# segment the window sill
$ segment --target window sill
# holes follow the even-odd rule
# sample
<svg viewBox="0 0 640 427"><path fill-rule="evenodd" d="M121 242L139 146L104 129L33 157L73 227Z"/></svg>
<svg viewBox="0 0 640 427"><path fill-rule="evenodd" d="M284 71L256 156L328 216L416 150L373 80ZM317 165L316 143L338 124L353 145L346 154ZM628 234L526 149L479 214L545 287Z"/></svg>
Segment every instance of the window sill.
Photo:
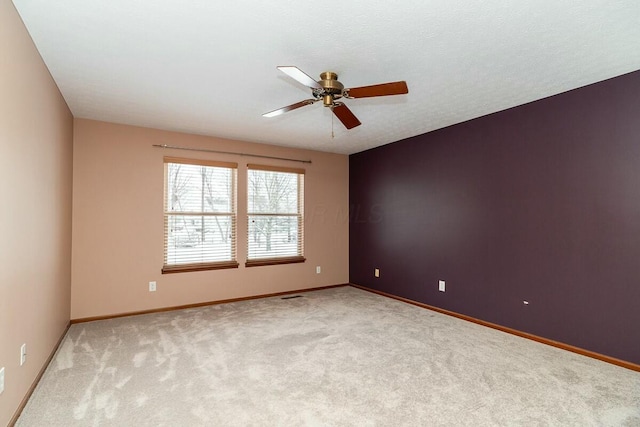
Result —
<svg viewBox="0 0 640 427"><path fill-rule="evenodd" d="M297 257L275 258L260 259L246 260L245 267L267 266L270 265L290 264L295 263L302 263L307 260L302 256L295 256Z"/></svg>
<svg viewBox="0 0 640 427"><path fill-rule="evenodd" d="M240 264L236 261L230 261L226 262L208 263L189 264L173 265L167 266L163 266L162 270L162 274L166 274L188 272L201 271L212 270L225 269L238 268Z"/></svg>

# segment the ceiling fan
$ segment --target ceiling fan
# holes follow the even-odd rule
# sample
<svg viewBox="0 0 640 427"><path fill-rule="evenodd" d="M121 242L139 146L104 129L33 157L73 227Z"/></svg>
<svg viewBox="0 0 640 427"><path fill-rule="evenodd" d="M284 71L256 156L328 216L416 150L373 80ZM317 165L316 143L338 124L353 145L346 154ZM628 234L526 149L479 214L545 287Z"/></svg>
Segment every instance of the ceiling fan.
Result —
<svg viewBox="0 0 640 427"><path fill-rule="evenodd" d="M350 99L405 94L409 93L406 82L402 81L345 89L343 84L337 80L338 74L328 71L320 74L320 80L316 81L298 68L294 66L278 66L277 68L295 80L311 89L313 98L304 100L276 110L263 114L264 117L273 117L322 100L325 107L331 108L332 112L344 125L347 129L351 129L362 124L345 104L335 101L343 97Z"/></svg>

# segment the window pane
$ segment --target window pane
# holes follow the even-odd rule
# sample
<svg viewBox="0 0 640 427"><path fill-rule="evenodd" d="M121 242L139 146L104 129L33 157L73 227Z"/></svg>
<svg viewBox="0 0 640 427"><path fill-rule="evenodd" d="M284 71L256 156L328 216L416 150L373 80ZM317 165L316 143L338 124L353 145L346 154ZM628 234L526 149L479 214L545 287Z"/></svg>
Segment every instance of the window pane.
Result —
<svg viewBox="0 0 640 427"><path fill-rule="evenodd" d="M191 264L206 264L236 262L236 218L235 207L236 171L235 167L200 163L196 160L178 159L174 163L165 159L165 211L164 264L166 268Z"/></svg>
<svg viewBox="0 0 640 427"><path fill-rule="evenodd" d="M294 173L254 170L248 170L248 213L270 213L274 214L281 213L298 213L298 174Z"/></svg>
<svg viewBox="0 0 640 427"><path fill-rule="evenodd" d="M168 212L213 212L228 213L232 212L232 200L231 196L232 182L234 170L227 168L173 163L169 163L167 171L167 204L166 208Z"/></svg>
<svg viewBox="0 0 640 427"><path fill-rule="evenodd" d="M249 215L248 224L248 232L249 236L248 249L248 259L255 259L296 256L300 255L298 234L299 218L296 216L271 216Z"/></svg>
<svg viewBox="0 0 640 427"><path fill-rule="evenodd" d="M185 264L204 262L228 261L233 259L233 223L232 216L202 216L168 215L166 222L166 265Z"/></svg>

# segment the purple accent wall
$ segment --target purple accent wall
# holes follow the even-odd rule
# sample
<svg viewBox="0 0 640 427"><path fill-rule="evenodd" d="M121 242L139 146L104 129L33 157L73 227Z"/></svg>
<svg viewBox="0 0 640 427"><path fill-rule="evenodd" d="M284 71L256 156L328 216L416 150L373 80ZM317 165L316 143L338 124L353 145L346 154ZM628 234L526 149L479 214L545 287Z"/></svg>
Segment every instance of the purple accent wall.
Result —
<svg viewBox="0 0 640 427"><path fill-rule="evenodd" d="M350 156L350 278L351 282L638 364L640 364L640 71L629 74ZM438 292L438 279L446 280L446 293ZM380 268L380 278L374 278L374 268Z"/></svg>

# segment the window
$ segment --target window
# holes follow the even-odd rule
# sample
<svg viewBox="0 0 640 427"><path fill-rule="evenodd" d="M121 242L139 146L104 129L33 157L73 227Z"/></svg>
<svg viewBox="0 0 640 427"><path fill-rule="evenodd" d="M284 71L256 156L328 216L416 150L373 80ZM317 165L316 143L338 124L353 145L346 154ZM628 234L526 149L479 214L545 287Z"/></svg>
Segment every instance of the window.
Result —
<svg viewBox="0 0 640 427"><path fill-rule="evenodd" d="M249 164L247 181L248 185L248 201L247 205L248 221L248 242L247 267L254 266L298 262L304 262L303 251L303 242L304 170L300 169L274 167Z"/></svg>
<svg viewBox="0 0 640 427"><path fill-rule="evenodd" d="M174 158L165 157L164 161L165 173L164 212L164 265L161 272L165 273L239 267L236 256L236 186L237 164L232 163Z"/></svg>

